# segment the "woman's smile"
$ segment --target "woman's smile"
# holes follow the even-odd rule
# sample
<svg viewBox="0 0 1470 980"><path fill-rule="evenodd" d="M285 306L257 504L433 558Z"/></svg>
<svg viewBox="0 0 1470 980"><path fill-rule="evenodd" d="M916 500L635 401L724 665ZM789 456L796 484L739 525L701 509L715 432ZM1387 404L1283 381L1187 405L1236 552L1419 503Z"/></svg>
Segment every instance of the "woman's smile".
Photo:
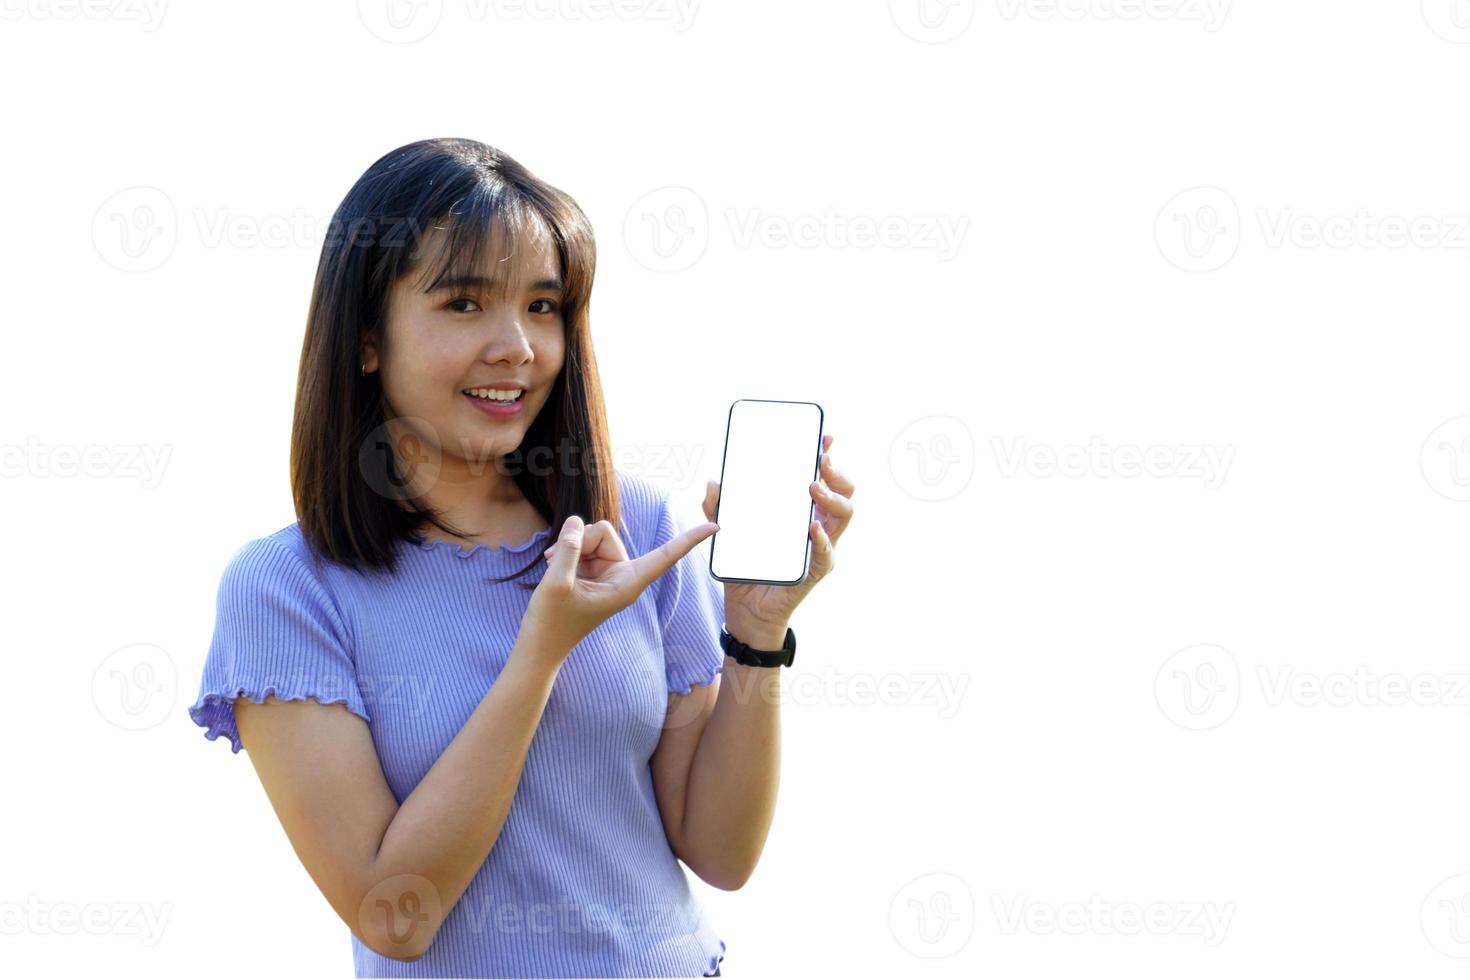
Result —
<svg viewBox="0 0 1470 980"><path fill-rule="evenodd" d="M513 417L519 415L526 400L527 391L523 388L520 394L512 401L508 402L461 392L462 396L471 402L475 408L489 416L497 418Z"/></svg>

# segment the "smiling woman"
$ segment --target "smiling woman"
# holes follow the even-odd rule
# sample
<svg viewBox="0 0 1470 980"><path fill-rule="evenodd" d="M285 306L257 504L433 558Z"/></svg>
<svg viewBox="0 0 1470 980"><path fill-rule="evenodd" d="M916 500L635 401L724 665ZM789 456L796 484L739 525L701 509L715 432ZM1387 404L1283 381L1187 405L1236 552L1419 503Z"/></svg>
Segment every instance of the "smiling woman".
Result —
<svg viewBox="0 0 1470 980"><path fill-rule="evenodd" d="M219 585L215 628L192 721L249 756L295 853L351 934L358 977L718 976L726 945L702 912L679 860L716 888L738 889L751 869L749 832L731 849L724 826L685 819L686 799L705 795L725 818L756 826L704 786L745 786L728 768L691 774L723 668L723 596L694 549L716 526L682 527L666 492L643 478L614 470L588 319L595 253L589 223L574 202L490 146L447 138L406 145L376 161L345 197L333 225L352 234L327 242L317 272L301 361L290 459L298 522L246 543L229 561ZM551 563L541 553L554 540L564 546Z"/></svg>
<svg viewBox="0 0 1470 980"><path fill-rule="evenodd" d="M292 484L303 532L323 555L352 566L393 571L398 544L416 540L428 527L465 544L504 538L531 523L556 527L572 514L619 522L618 497L605 463L611 455L601 384L592 347L588 310L595 267L595 247L589 222L574 201L496 149L469 140L442 139L410 144L383 157L358 180L333 217L334 236L323 249L307 322L292 443ZM466 393L478 389L517 389L525 394L509 408ZM575 466L537 467L533 460L570 457Z"/></svg>

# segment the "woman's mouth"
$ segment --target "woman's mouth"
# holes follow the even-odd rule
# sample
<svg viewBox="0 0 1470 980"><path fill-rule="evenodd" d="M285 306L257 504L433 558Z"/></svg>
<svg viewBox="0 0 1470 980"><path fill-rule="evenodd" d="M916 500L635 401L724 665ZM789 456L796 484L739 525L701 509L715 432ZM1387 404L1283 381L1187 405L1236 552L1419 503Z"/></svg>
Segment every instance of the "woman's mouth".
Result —
<svg viewBox="0 0 1470 980"><path fill-rule="evenodd" d="M462 395L472 403L479 410L493 417L511 417L520 413L526 390L469 389L462 391ZM506 398L513 393L514 398Z"/></svg>

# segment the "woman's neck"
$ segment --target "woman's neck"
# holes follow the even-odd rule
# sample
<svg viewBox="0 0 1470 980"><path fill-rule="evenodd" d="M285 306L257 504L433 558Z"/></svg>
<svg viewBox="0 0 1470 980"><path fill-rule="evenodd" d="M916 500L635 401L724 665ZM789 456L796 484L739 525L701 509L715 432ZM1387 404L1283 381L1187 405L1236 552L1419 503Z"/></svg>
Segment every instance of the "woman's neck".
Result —
<svg viewBox="0 0 1470 980"><path fill-rule="evenodd" d="M464 532L462 536L450 535L431 523L425 522L420 531L429 541L444 540L470 545L481 544L493 548L524 543L537 532L548 529L547 522L522 494L514 500L490 501L470 500L453 503L431 500L430 504L439 512L441 521Z"/></svg>

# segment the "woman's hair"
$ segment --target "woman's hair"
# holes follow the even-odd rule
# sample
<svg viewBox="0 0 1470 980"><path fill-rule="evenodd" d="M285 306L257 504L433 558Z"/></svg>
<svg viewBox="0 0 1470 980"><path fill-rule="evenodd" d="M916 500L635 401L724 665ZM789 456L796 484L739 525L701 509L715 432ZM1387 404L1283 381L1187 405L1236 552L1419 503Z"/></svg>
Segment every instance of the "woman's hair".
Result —
<svg viewBox="0 0 1470 980"><path fill-rule="evenodd" d="M412 540L425 521L460 537L435 511L393 491L405 484L388 441L381 376L361 372L363 341L372 334L381 352L394 342L387 329L390 288L401 279L415 273L414 289L452 275L478 275L494 229L503 229L511 252L537 222L555 243L563 284L566 358L550 394L519 447L499 464L556 533L569 515L576 513L588 524L604 519L621 525L617 478L607 463L611 458L604 400L589 330L589 303L596 265L592 226L571 197L541 181L500 150L470 139L441 138L409 143L382 156L355 183L337 209L320 256L306 324L292 427L290 473L294 502L302 533L317 555L358 570L396 570L396 547ZM420 241L428 230L446 232L432 258L420 252ZM539 552L517 572L493 581L516 579L544 561Z"/></svg>

